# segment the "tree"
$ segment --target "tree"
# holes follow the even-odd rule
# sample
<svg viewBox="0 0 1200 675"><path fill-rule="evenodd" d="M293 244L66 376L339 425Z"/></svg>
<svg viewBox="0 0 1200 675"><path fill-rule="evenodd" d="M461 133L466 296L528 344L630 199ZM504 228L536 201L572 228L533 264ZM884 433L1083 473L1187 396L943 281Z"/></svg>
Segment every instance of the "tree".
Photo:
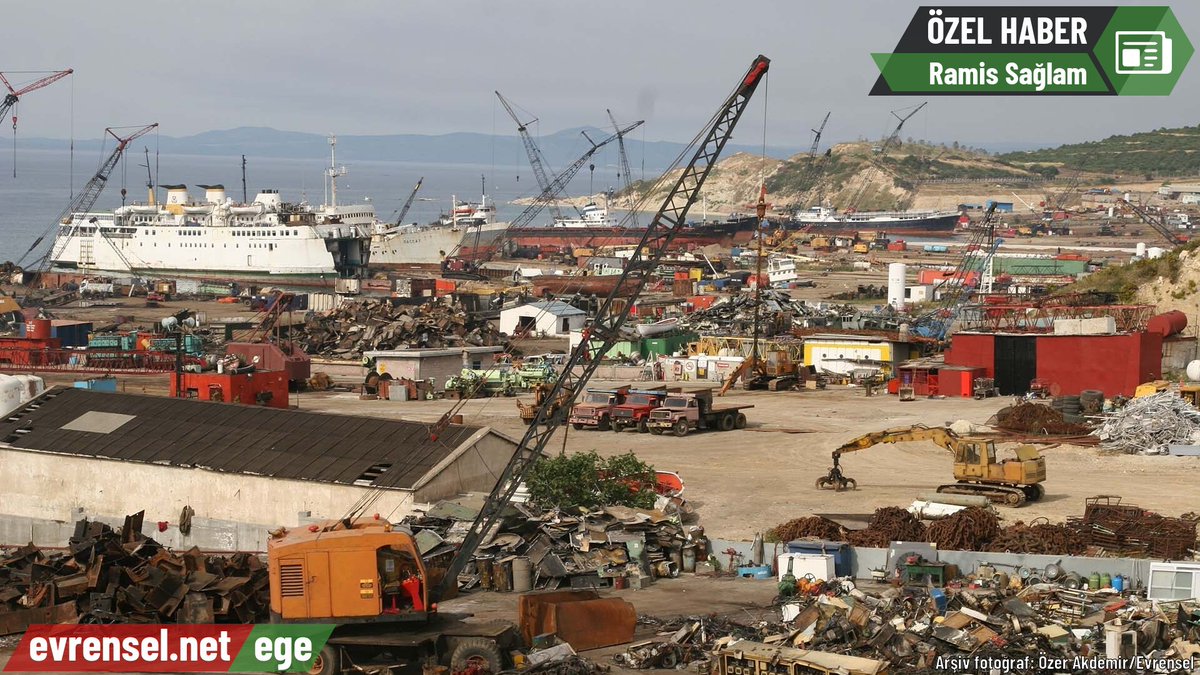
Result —
<svg viewBox="0 0 1200 675"><path fill-rule="evenodd" d="M594 451L589 452L542 458L535 464L525 482L533 503L542 508L593 508L605 506L623 506L643 508L652 508L656 499L654 469L631 453L604 458Z"/></svg>

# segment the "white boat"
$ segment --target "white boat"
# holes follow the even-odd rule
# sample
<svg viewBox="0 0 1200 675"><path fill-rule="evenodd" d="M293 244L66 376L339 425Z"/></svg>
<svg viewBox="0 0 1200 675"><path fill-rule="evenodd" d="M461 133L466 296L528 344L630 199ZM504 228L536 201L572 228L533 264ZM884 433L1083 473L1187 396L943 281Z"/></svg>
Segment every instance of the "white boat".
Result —
<svg viewBox="0 0 1200 675"><path fill-rule="evenodd" d="M553 227L566 228L575 228L618 227L619 221L609 215L608 209L600 206L593 201L590 201L579 210L579 216L575 218L556 218L553 222Z"/></svg>
<svg viewBox="0 0 1200 675"><path fill-rule="evenodd" d="M637 324L636 329L640 336L645 337L651 337L669 332L679 327L680 323L679 318L667 318L654 323L644 324Z"/></svg>
<svg viewBox="0 0 1200 675"><path fill-rule="evenodd" d="M337 205L336 178L346 172L337 169L332 148L328 202L318 207L283 201L277 190L265 189L258 193L251 204L234 204L221 185L206 185L203 201L192 201L186 185L163 186L168 191L165 203L158 202L152 189L148 203L124 206L109 212L73 213L60 222L49 261L58 270L131 274L173 274L179 276L290 277L338 278L362 276L369 260L370 235L377 221L371 203ZM337 140L330 137L331 149Z"/></svg>

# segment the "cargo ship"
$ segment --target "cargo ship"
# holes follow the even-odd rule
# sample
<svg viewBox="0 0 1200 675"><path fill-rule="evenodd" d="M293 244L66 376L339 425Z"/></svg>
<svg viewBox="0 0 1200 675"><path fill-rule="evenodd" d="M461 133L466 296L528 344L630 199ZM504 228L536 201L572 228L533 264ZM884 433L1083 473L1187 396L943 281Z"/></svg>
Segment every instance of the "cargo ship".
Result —
<svg viewBox="0 0 1200 675"><path fill-rule="evenodd" d="M849 234L859 231L885 231L888 235L949 237L953 236L962 216L958 211L906 211L888 212L884 211L840 213L829 207L816 206L797 213L788 225L791 229L801 229L820 234Z"/></svg>
<svg viewBox="0 0 1200 675"><path fill-rule="evenodd" d="M420 267L435 267L461 246L469 248L488 247L508 226L508 222L496 222L496 209L484 193L479 202L460 202L454 196L450 212L441 216L438 221L427 225L399 225L379 223L371 239L370 266L374 269L390 269Z"/></svg>

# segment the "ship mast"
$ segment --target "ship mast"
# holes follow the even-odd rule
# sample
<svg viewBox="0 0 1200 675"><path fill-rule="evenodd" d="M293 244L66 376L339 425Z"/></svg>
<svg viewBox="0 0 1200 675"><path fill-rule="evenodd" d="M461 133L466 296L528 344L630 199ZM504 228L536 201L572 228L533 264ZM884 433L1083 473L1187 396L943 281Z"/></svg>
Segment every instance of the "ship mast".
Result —
<svg viewBox="0 0 1200 675"><path fill-rule="evenodd" d="M337 207L337 178L346 175L347 171L345 167L337 167L336 160L336 146L337 142L336 135L330 135L328 140L331 150L331 163L329 168L326 172L326 176L328 180L327 202L330 207Z"/></svg>

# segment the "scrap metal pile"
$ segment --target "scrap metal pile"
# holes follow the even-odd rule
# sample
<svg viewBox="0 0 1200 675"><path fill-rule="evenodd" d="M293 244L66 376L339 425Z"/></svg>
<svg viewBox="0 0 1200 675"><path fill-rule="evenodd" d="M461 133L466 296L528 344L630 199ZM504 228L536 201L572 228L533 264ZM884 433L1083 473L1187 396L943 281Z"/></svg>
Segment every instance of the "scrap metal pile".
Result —
<svg viewBox="0 0 1200 675"><path fill-rule="evenodd" d="M926 526L908 511L894 507L878 508L865 529L847 530L836 522L816 516L788 521L768 531L768 540L783 542L808 538L847 542L855 546L886 548L894 541L929 542L944 550L988 551L1058 555L1112 555L1169 559L1190 558L1189 551L1197 548L1197 517L1169 518L1120 501L1119 497L1099 496L1086 499L1084 516L1069 518L1066 523L1052 524L1042 518L1029 524L1019 521L1002 528L994 511L988 508L968 507Z"/></svg>
<svg viewBox="0 0 1200 675"><path fill-rule="evenodd" d="M889 305L867 312L849 304L813 303L793 299L785 292L764 288L759 316L761 334L768 337L788 334L794 329L823 328L853 330L897 330L902 318ZM752 334L756 305L753 293L743 293L720 300L707 309L690 312L683 320L689 329L708 335L745 336Z"/></svg>
<svg viewBox="0 0 1200 675"><path fill-rule="evenodd" d="M1195 518L1174 518L1166 517L1131 504L1122 504L1120 497L1098 496L1087 499L1084 517L1068 519L1068 525L1083 537L1089 547L1094 547L1127 557L1150 557L1173 560L1189 558L1191 549L1196 549L1197 523Z"/></svg>
<svg viewBox="0 0 1200 675"><path fill-rule="evenodd" d="M587 588L610 586L616 578L628 578L634 583L648 583L655 578L676 577L684 568L685 548L691 561L707 559L702 527L682 525L681 501L660 497L660 509L637 509L613 505L590 510L538 509L528 504L516 504L490 538L478 548L474 571L460 576L460 587L511 590L511 565L515 558L527 558L532 568L534 588L554 589L562 587ZM407 517L403 522L413 530L422 554L427 560L457 546L477 512L472 508L442 501L424 514Z"/></svg>
<svg viewBox="0 0 1200 675"><path fill-rule="evenodd" d="M32 544L0 554L0 635L17 633L36 623L250 623L266 621L268 605L268 575L266 567L255 555L240 553L226 557L205 555L195 548L184 552L171 552L154 540L141 534L142 512L128 517L119 532L100 522L78 521L66 551L47 553Z"/></svg>
<svg viewBox="0 0 1200 675"><path fill-rule="evenodd" d="M1167 454L1169 445L1200 445L1200 411L1179 396L1171 392L1161 392L1155 394L1130 400L1125 406L1104 415L1102 423L1093 433L1100 438L1102 447L1130 454Z"/></svg>
<svg viewBox="0 0 1200 675"><path fill-rule="evenodd" d="M311 316L305 323L300 334L292 336L308 354L340 358L355 358L365 351L419 347L438 348L468 345L485 346L501 344L500 335L486 322L472 322L461 306L433 300L420 305L395 305L385 300L365 299L343 304L327 314Z"/></svg>
<svg viewBox="0 0 1200 675"><path fill-rule="evenodd" d="M1088 425L1066 422L1061 412L1047 405L1028 401L1022 401L1015 405L1006 407L997 412L993 420L989 420L989 424L997 428L1013 432L1042 435L1054 435L1081 436L1091 433L1092 429Z"/></svg>
<svg viewBox="0 0 1200 675"><path fill-rule="evenodd" d="M626 668L694 668L702 672L837 672L861 674L885 672L997 672L984 664L988 658L1009 658L1004 673L1041 673L1055 670L1039 665L1039 659L1065 659L1066 666L1057 670L1073 672L1112 672L1121 669L1070 667L1078 656L1106 657L1106 634L1123 633L1119 656L1146 658L1141 671L1156 670L1152 664L1161 664L1165 673L1188 667L1180 662L1200 652L1200 610L1188 603L1161 606L1112 589L1089 591L1047 583L1026 586L1019 591L982 581L948 588L894 587L868 593L846 579L829 584L823 594L782 605L782 613L741 623L714 616L664 620L640 616L640 623L660 629L655 637L639 642L612 657L614 662Z"/></svg>

